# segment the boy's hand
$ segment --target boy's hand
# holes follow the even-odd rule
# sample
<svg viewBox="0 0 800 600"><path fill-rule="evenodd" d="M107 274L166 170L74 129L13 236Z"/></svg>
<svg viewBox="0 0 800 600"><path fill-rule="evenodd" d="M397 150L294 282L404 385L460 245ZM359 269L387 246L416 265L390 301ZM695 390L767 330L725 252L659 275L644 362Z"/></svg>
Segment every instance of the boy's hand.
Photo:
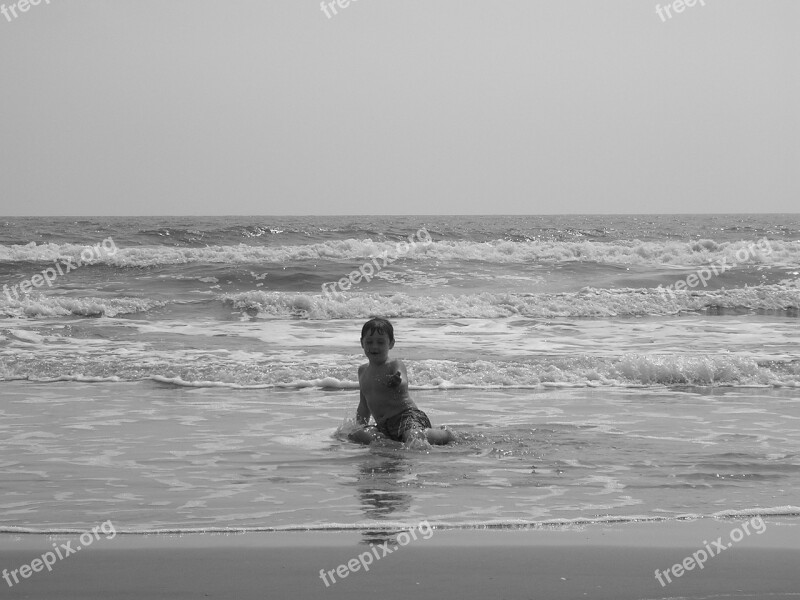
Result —
<svg viewBox="0 0 800 600"><path fill-rule="evenodd" d="M398 370L393 374L388 377L387 383L388 387L395 387L399 386L402 381L402 373Z"/></svg>

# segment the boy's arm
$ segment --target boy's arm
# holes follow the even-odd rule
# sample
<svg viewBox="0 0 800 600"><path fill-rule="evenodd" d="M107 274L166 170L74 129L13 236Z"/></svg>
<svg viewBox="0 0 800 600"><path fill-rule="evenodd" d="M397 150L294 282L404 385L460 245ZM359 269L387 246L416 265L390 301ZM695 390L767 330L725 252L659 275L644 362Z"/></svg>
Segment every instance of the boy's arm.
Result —
<svg viewBox="0 0 800 600"><path fill-rule="evenodd" d="M360 401L356 413L356 423L367 426L369 421L371 414L364 395L359 389L360 395ZM359 382L360 384L361 375L366 365L361 365L358 370Z"/></svg>
<svg viewBox="0 0 800 600"><path fill-rule="evenodd" d="M408 378L406 368L402 360L398 359L393 362L394 371L388 378L387 383L388 387L398 387L403 385L404 383L407 388L408 382Z"/></svg>
<svg viewBox="0 0 800 600"><path fill-rule="evenodd" d="M366 426L368 424L371 414L365 398L364 394L360 392L360 401L356 413L356 421L358 424Z"/></svg>

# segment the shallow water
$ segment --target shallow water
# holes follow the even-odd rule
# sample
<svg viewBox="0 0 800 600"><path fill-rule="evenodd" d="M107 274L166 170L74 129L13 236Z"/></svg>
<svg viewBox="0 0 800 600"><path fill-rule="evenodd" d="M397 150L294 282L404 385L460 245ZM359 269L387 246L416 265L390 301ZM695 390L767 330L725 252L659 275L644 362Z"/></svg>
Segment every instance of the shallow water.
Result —
<svg viewBox="0 0 800 600"><path fill-rule="evenodd" d="M86 527L111 518L120 531L304 528L365 528L426 519L443 527L676 517L740 511L798 514L796 491L800 485L800 406L791 392L769 389L596 389L423 391L416 394L417 403L428 412L435 426L446 424L457 433L457 444L420 452L394 442L363 447L336 437L336 430L354 411L357 397L351 391L193 389L152 383L36 384L17 382L4 385L1 394L0 452L4 458L0 485L5 489L0 526L36 530Z"/></svg>
<svg viewBox="0 0 800 600"><path fill-rule="evenodd" d="M715 316L685 315L681 316L602 319L404 319L396 321L396 354L407 362L412 386L420 388L514 388L558 384L582 386L657 385L764 385L796 387L800 385L797 319L767 315ZM304 388L309 386L355 389L357 367L364 359L357 342L362 320L280 320L246 319L233 321L165 319L81 319L73 318L7 320L0 329L0 372L6 379L131 381L149 379L192 385Z"/></svg>
<svg viewBox="0 0 800 600"><path fill-rule="evenodd" d="M796 514L791 491L798 489L798 388L800 384L800 221L797 215L577 215L529 217L283 217L16 219L0 222L0 437L0 526L19 530L87 527L107 519L132 531L244 528L358 528L423 519L451 527L640 518L654 519L752 510ZM393 319L397 343L392 353L406 362L413 396L435 423L457 431L458 444L425 452L392 445L357 447L336 433L355 414L358 365L365 361L357 340L363 321L378 314ZM20 297L19 286L103 240L105 254ZM381 269L345 292L323 293L322 287L370 263ZM426 229L431 240L400 251L404 241ZM682 291L673 288L702 272L709 278Z"/></svg>

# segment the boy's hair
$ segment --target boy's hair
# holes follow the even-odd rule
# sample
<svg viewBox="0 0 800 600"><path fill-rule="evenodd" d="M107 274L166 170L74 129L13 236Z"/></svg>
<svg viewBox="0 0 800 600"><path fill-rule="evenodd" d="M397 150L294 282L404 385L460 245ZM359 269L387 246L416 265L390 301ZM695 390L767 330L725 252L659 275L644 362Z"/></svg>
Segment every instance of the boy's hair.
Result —
<svg viewBox="0 0 800 600"><path fill-rule="evenodd" d="M381 318L374 318L366 322L362 328L361 335L361 339L362 339L371 333L376 332L380 334L386 334L391 342L394 342L394 333L392 324L387 319Z"/></svg>

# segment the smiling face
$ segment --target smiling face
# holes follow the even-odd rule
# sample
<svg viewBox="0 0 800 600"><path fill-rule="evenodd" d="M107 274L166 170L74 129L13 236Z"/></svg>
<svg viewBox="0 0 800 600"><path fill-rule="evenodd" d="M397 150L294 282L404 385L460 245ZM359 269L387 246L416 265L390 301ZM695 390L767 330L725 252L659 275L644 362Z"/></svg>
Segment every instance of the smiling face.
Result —
<svg viewBox="0 0 800 600"><path fill-rule="evenodd" d="M374 330L361 339L361 346L365 353L371 364L380 365L384 364L388 359L389 350L393 348L395 342L385 333Z"/></svg>

